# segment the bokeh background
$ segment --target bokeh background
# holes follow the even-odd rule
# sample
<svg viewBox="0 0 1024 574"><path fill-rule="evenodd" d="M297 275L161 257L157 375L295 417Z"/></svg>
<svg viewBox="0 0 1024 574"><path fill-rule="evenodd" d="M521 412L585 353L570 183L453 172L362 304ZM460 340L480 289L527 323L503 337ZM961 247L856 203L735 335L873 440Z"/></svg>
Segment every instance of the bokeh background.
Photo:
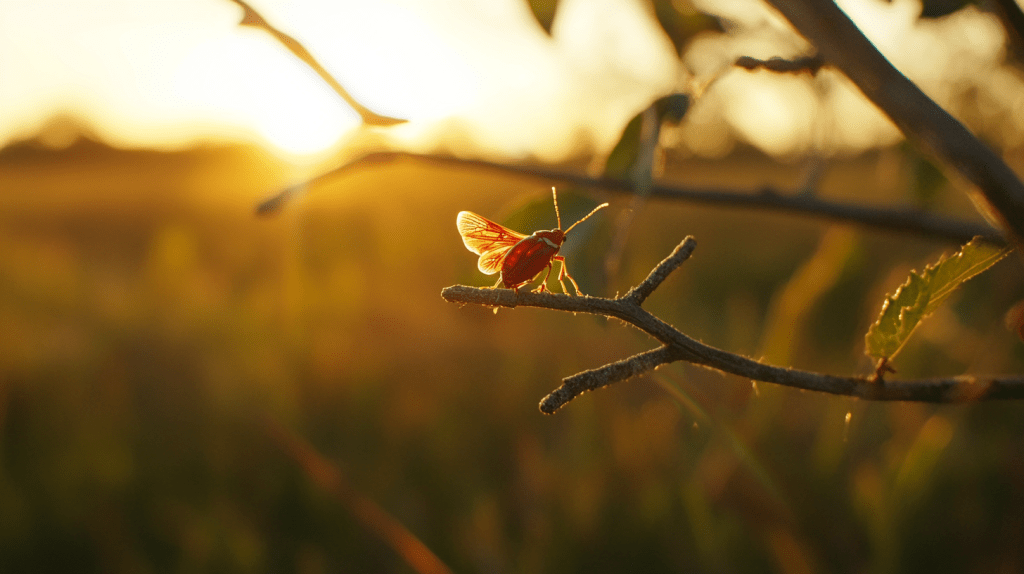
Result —
<svg viewBox="0 0 1024 574"><path fill-rule="evenodd" d="M298 39L367 107L410 122L371 130L303 65L261 30L236 26L242 10L228 0L0 2L0 572L422 572L423 546L455 572L1018 572L1024 569L1024 406L1014 403L958 405L876 404L760 384L679 363L580 398L553 416L540 415L536 404L566 376L646 350L655 342L619 322L532 309L500 310L447 304L439 290L453 284L489 285L455 231L455 213L466 208L500 221L540 211L520 229L553 227L547 179L409 158L353 168L314 185L271 218L253 214L259 200L373 149L401 149L595 172L632 116L665 92L690 89L724 70L736 56L794 56L806 49L768 8L752 1L671 4L690 26L684 36L666 36L645 3L626 0L560 1L549 36L521 2L253 2L268 20ZM955 245L795 216L652 200L639 205L615 274L601 271L629 195L560 187L566 222L599 200L613 205L564 247L572 272L587 293L611 296L634 285L687 234L698 238L696 254L647 301L647 309L706 343L782 365L842 374L871 372L862 340L887 291ZM794 194L811 180L822 197L855 203L906 206L982 221L962 191L916 151L835 72L813 76L726 71L699 97L680 126L664 130L660 181L742 190L768 186ZM842 5L902 70L988 142L1020 173L1024 170L1024 73L1001 25L985 5L850 0ZM1003 325L1004 314L1024 293L1020 261L1011 257L972 281L921 328L895 363L903 377L1024 371L1024 344Z"/></svg>

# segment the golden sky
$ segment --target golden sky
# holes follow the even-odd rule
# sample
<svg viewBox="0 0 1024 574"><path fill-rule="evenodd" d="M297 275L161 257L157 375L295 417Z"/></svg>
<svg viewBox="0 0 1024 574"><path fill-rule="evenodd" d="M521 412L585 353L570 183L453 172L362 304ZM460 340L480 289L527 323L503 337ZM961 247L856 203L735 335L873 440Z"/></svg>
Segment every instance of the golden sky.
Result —
<svg viewBox="0 0 1024 574"><path fill-rule="evenodd" d="M493 154L554 160L573 152L583 140L599 150L612 145L625 122L658 95L687 87L692 73L704 80L737 56L792 56L804 49L776 15L755 0L695 0L695 5L730 19L730 33L698 37L680 60L642 4L633 0L562 0L551 38L544 34L520 0L383 0L377 1L255 0L251 3L272 23L301 41L361 102L378 112L412 120L391 132L412 148L468 138ZM178 148L199 142L256 141L291 157L311 156L340 144L357 124L357 116L307 68L261 30L236 26L242 10L227 0L1 0L0 5L0 144L34 135L54 115L72 115L114 145ZM735 140L746 141L774 154L801 153L816 145L827 153L895 142L897 134L849 84L829 73L818 79L731 72L714 85L676 136L697 155L726 154ZM1024 118L1024 80L1001 65L1003 33L995 19L972 8L937 22L916 22L917 0L843 0L842 5L901 69L937 99L955 100L957 86L984 83L991 111Z"/></svg>

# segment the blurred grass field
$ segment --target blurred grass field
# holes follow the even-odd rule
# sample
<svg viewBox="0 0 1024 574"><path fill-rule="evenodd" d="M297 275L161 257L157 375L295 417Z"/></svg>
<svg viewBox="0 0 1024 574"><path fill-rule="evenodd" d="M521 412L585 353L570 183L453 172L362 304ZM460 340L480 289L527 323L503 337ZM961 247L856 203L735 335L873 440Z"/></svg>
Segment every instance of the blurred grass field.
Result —
<svg viewBox="0 0 1024 574"><path fill-rule="evenodd" d="M1018 572L1024 569L1024 405L1013 403L940 406L870 403L774 387L679 364L580 398L552 417L540 415L536 404L561 378L653 347L648 337L616 322L531 309L492 311L443 303L439 290L455 283L490 285L455 232L455 214L464 208L498 219L530 199L548 200L549 182L407 161L356 170L266 219L252 215L257 200L294 180L286 165L254 150L213 148L174 153L121 151L83 141L59 152L22 144L0 154L0 572L410 572L410 566L336 495L322 489L271 429L286 428L340 471L355 497L376 502L456 572ZM594 295L626 291L687 234L698 238L698 251L648 300L647 308L695 338L726 349L796 367L839 373L868 373L862 338L886 291L952 246L792 217L651 201L638 217L618 275L597 293L604 235L567 247L572 274ZM1024 345L1001 326L1001 314L1024 290L1019 261L1007 261L967 284L963 295L929 321L896 362L901 376L1024 371ZM824 193L852 201L881 201L908 184L896 151L872 154L830 166ZM799 184L800 169L743 153L717 163L684 162L668 179L736 186ZM967 201L952 191L934 200L939 210L968 215ZM628 199L610 194L609 220Z"/></svg>

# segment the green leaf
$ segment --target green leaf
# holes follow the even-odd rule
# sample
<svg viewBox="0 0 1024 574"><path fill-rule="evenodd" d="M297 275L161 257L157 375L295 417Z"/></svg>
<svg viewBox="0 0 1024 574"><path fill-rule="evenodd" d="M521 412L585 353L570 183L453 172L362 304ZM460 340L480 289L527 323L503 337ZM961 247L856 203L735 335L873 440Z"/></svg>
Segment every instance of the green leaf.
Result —
<svg viewBox="0 0 1024 574"><path fill-rule="evenodd" d="M604 176L619 179L627 179L631 169L637 160L641 145L641 135L644 118L644 111L633 117L625 128L619 140L607 159L604 168Z"/></svg>
<svg viewBox="0 0 1024 574"><path fill-rule="evenodd" d="M957 253L949 257L943 256L933 265L927 266L922 274L912 270L907 281L884 301L880 315L866 335L866 354L877 358L890 359L896 355L922 320L936 310L941 303L958 287L969 279L989 268L1009 253L1010 248L1000 248L983 242L977 237L969 242Z"/></svg>
<svg viewBox="0 0 1024 574"><path fill-rule="evenodd" d="M649 192L652 181L653 166L662 123L678 124L688 111L690 104L690 97L683 93L674 93L657 99L646 109L634 116L625 128L619 140L606 160L603 175L610 178L629 180L638 194L645 195Z"/></svg>

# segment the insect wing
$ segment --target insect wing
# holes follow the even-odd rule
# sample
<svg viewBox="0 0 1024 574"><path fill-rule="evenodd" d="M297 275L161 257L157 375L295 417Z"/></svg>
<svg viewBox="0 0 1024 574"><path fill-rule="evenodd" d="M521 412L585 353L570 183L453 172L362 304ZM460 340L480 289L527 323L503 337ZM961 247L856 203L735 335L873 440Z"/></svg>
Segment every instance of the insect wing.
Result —
<svg viewBox="0 0 1024 574"><path fill-rule="evenodd" d="M527 236L498 224L472 212L463 211L458 214L457 226L467 249L481 256L492 250L504 247L511 247Z"/></svg>
<svg viewBox="0 0 1024 574"><path fill-rule="evenodd" d="M498 272L501 268L502 261L509 250L526 236L491 221L472 212L465 211L458 213L457 226L465 245L470 251L479 255L478 267L481 272L489 275Z"/></svg>
<svg viewBox="0 0 1024 574"><path fill-rule="evenodd" d="M507 253L515 246L513 245L504 246L485 253L481 255L478 261L478 269L483 273L489 275L496 273L502 269L503 262Z"/></svg>

